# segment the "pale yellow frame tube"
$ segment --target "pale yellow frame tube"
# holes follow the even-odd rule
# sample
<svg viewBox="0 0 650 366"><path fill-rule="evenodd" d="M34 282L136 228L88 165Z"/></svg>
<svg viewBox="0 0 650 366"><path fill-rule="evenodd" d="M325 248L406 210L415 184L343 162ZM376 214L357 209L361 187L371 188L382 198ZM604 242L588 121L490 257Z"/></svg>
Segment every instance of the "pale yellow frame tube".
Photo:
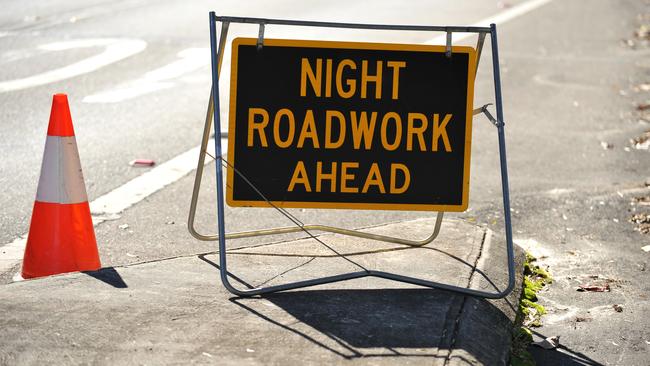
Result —
<svg viewBox="0 0 650 366"><path fill-rule="evenodd" d="M437 214L433 232L429 237L422 240L412 240L382 235L373 234L355 230L316 224L291 227L281 227L249 231L230 233L225 234L227 239L233 239L300 232L305 232L311 230L327 232L410 246L423 246L433 241L439 234L444 213L440 210ZM219 239L218 235L201 234L195 229L194 225L198 200L209 139L211 130L214 111L213 96L211 90L198 161L194 183L188 219L188 229L191 235L201 241L215 241ZM223 22L219 42L218 77L220 74L229 25L229 22ZM477 46L477 56L476 68L480 59L485 34L480 33ZM476 109L474 115L481 110Z"/></svg>

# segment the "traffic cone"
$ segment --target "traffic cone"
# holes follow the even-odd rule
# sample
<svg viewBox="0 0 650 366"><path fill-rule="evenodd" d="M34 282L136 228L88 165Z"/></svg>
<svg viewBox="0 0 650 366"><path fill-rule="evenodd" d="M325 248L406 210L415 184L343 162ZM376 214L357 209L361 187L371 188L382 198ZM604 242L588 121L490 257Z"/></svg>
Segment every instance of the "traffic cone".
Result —
<svg viewBox="0 0 650 366"><path fill-rule="evenodd" d="M23 279L76 271L95 270L101 268L88 201L67 98L65 94L54 95L37 193L23 261L22 273Z"/></svg>

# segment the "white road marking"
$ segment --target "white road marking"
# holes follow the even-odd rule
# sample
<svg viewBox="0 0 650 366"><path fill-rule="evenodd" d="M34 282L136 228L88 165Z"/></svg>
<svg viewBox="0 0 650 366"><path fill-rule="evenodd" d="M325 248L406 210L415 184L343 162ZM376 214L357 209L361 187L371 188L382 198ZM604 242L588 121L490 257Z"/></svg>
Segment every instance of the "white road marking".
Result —
<svg viewBox="0 0 650 366"><path fill-rule="evenodd" d="M200 146L197 146L135 178L124 185L91 202L90 203L94 226L105 221L111 215L115 215L139 202L148 196L179 179L195 169ZM22 255L26 241L26 235L16 239L12 242L0 247L0 273L10 270L22 259ZM502 23L533 10L551 1L552 0L532 0L523 4L507 10L495 16L487 18L474 24L481 25L492 23ZM423 43L437 43L444 42L446 36L442 36ZM522 244L531 244L537 242L528 240L517 240ZM223 154L227 154L227 143L222 143ZM215 150L212 141L207 151ZM467 37L467 35L459 34L461 36Z"/></svg>
<svg viewBox="0 0 650 366"><path fill-rule="evenodd" d="M96 199L90 203L90 207L92 215L105 215L118 214L138 202L157 191L181 178L196 168L200 147L198 146L186 152L185 152L139 176L110 192ZM223 139L222 146L223 154L227 154L227 144L225 139ZM214 151L214 146L213 139L209 142L208 151ZM207 158L206 162L211 161Z"/></svg>
<svg viewBox="0 0 650 366"><path fill-rule="evenodd" d="M491 17L486 18L473 24L472 26L481 27L488 26L493 23L497 25L501 24L530 12L552 1L553 0L531 0L515 6ZM452 33L452 44L473 36L473 33ZM423 42L425 44L442 44L446 43L446 34L432 38L431 40Z"/></svg>
<svg viewBox="0 0 650 366"><path fill-rule="evenodd" d="M123 185L89 203L94 227L105 221L117 218L118 214L152 194L181 178L196 168L200 146L189 150L137 177ZM7 272L22 260L27 239L27 235L23 235L12 242L0 247L0 273ZM223 154L227 154L227 140L223 138L222 143ZM207 151L214 151L214 143L211 139ZM19 276L13 279L18 280ZM210 162L209 158L206 163Z"/></svg>
<svg viewBox="0 0 650 366"><path fill-rule="evenodd" d="M492 23L499 25L506 22L523 15L536 9L546 4L551 2L553 0L531 0L508 9L492 17L489 17L479 22L474 24L478 26L483 25L488 25Z"/></svg>
<svg viewBox="0 0 650 366"><path fill-rule="evenodd" d="M180 59L155 70L146 73L140 78L116 87L116 88L87 96L82 101L86 103L115 103L140 96L149 93L173 87L175 83L168 81L208 65L210 61L210 52L209 48L190 48L177 53Z"/></svg>
<svg viewBox="0 0 650 366"><path fill-rule="evenodd" d="M26 235L17 238L12 242L0 247L0 273L4 273L14 267L18 262L22 260L24 252L26 241Z"/></svg>
<svg viewBox="0 0 650 366"><path fill-rule="evenodd" d="M142 51L146 48L146 42L136 39L119 39L104 38L100 39L94 39L76 40L52 43L40 46L39 49L46 51L60 51L78 48L97 47L104 46L104 51L98 55L92 56L72 64L60 68L23 78L5 81L0 82L0 92L6 92L24 89L56 82L91 72L95 71L103 67L126 58Z"/></svg>

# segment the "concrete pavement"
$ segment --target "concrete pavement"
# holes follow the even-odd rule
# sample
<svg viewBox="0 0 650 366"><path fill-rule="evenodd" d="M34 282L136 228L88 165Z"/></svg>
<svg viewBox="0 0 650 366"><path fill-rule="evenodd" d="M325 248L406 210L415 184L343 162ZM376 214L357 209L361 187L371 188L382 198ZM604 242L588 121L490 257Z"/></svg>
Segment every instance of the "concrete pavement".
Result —
<svg viewBox="0 0 650 366"><path fill-rule="evenodd" d="M236 298L226 291L219 282L218 254L193 255L103 269L97 272L68 274L2 285L0 293L0 308L5 310L0 323L0 364L217 364L222 365L365 364L490 365L506 364L509 354L510 336L521 287L521 255L517 256L517 287L506 299L489 301L377 279L366 278L256 298ZM416 248L327 234L317 237L345 258L312 239L301 239L250 246L229 249L229 271L234 284L241 287L267 285L366 268L396 272L460 286L493 291L507 287L507 276L504 239L485 228L457 220L445 220L438 239L424 247ZM421 238L431 233L434 219L422 219L377 226L366 230L380 234Z"/></svg>
<svg viewBox="0 0 650 366"><path fill-rule="evenodd" d="M556 282L539 297L550 313L542 319L543 327L535 329L536 337L561 335L561 347L553 352L532 347L539 364L557 365L582 363L596 364L645 365L649 341L647 316L650 306L648 299L648 255L639 248L650 243L647 235L640 234L628 220L634 210L642 211L643 207L630 205L638 198L650 195L643 187L649 169L647 151L636 150L628 141L648 130L647 114L635 111L636 106L648 100L648 92L638 88L638 84L646 83L650 65L647 48L633 35L641 24L647 24L647 3L633 0L553 2L530 16L499 26L506 118L514 229L516 238L527 243L535 243L543 252L542 264L549 265ZM102 259L107 265L114 265L130 291L135 289L137 276L127 276L127 270L140 266L141 261L208 251L214 245L188 239L184 225L192 177L187 177L122 214L121 218L97 227ZM475 123L472 164L471 210L459 216L489 225L495 232L502 228L496 163L493 126L481 118ZM596 275L616 281L610 293L579 293L574 289ZM476 99L490 101L492 88L489 58L483 55ZM210 297L218 306L211 308L213 315L231 305L217 283L218 274L210 271ZM3 285L1 308L15 312L26 303L24 291L12 304L4 289L17 289ZM214 204L207 198L205 208L200 208L206 231L214 230ZM27 357L30 346L29 335L24 335L19 345L13 343L11 357ZM26 327L35 327L34 336L42 342L46 335L36 334L46 328L22 314ZM116 311L107 319L127 329L129 315ZM363 220L395 221L381 212L363 213ZM36 305L40 300L47 301L53 297L37 297L25 306L46 313L45 305ZM97 332L89 354L76 350L78 356L99 354L96 339L102 340L101 332ZM241 215L229 222L243 226L252 224L247 216ZM4 333L8 342L18 342L17 329ZM64 304L72 309L81 308L78 295ZM75 341L67 338L60 342L69 354ZM336 225L340 211L324 212ZM199 333L205 329L185 325L181 331ZM122 344L123 340L113 335L104 345ZM44 317L38 321L67 325L62 319L49 320ZM55 346L48 346L35 357L56 351ZM298 320L288 315L279 319L291 325ZM118 174L103 174L95 175L98 182ZM195 119L200 122L205 108L203 102ZM87 307L105 310L98 300ZM108 284L78 275L96 283L95 289ZM614 303L624 306L620 314L613 309ZM206 182L205 191L214 192L214 185ZM76 363L91 362L95 359L76 358ZM199 350L183 344L188 354ZM148 304L156 312L162 307L158 304ZM367 226L366 222L354 221L353 226ZM354 343L365 352L364 342ZM459 326L479 323L459 321ZM261 302L257 304L262 311L268 307ZM11 237L26 231L19 228ZM381 356L366 362L380 362ZM127 262L134 266L116 267ZM146 357L143 344L140 356ZM467 298L465 306L475 300ZM296 349L297 342L287 344ZM155 292L145 283L142 287ZM251 315L243 312L240 319ZM112 79L108 71L105 80Z"/></svg>

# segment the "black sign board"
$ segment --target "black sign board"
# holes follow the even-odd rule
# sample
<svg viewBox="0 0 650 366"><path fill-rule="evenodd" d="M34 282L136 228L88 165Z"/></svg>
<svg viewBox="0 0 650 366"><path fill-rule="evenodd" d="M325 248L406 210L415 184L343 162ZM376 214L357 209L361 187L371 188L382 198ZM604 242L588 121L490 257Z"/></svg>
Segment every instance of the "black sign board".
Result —
<svg viewBox="0 0 650 366"><path fill-rule="evenodd" d="M227 203L232 206L268 207L267 199L277 207L464 211L468 202L475 53L472 47L453 46L451 57L447 57L443 46L284 40L265 39L261 49L254 38L238 38L233 41L232 55L227 188Z"/></svg>

